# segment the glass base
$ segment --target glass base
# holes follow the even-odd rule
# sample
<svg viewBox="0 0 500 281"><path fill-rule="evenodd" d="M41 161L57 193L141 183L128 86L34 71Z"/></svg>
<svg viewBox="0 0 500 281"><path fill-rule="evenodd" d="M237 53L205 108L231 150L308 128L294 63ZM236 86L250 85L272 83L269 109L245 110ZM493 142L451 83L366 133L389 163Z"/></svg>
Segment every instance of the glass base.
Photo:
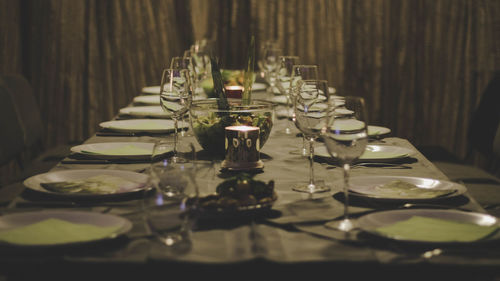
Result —
<svg viewBox="0 0 500 281"><path fill-rule="evenodd" d="M293 155L300 155L306 157L308 156L308 152L307 149L303 148L299 149L298 149L290 151L289 153Z"/></svg>
<svg viewBox="0 0 500 281"><path fill-rule="evenodd" d="M316 193L320 193L327 192L331 190L329 187L322 185L318 184L314 184L302 183L303 184L299 184L293 187L292 190L299 192L307 193L311 194Z"/></svg>
<svg viewBox="0 0 500 281"><path fill-rule="evenodd" d="M342 219L344 220L337 221L333 221L325 223L325 227L327 227L333 229L342 231L347 232L351 231L354 227L354 225L350 219Z"/></svg>

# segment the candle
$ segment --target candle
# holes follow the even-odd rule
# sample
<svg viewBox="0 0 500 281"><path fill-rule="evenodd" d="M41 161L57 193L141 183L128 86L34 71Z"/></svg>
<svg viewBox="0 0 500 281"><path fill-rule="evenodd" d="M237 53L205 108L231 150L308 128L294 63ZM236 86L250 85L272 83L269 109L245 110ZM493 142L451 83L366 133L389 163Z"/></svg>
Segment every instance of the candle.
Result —
<svg viewBox="0 0 500 281"><path fill-rule="evenodd" d="M233 85L229 86L225 86L226 93L228 98L241 98L243 93L244 87L237 85Z"/></svg>
<svg viewBox="0 0 500 281"><path fill-rule="evenodd" d="M230 126L225 128L225 159L222 164L222 167L231 170L248 170L263 167L263 163L260 159L260 131L259 127L247 126Z"/></svg>

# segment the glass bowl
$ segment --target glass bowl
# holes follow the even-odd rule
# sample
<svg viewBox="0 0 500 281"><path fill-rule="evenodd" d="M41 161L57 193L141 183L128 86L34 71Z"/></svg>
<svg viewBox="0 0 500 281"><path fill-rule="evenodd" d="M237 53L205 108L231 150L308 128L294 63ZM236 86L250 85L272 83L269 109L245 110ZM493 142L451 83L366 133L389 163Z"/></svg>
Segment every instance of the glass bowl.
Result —
<svg viewBox="0 0 500 281"><path fill-rule="evenodd" d="M219 110L217 98L192 101L190 112L190 119L192 130L198 142L207 153L220 159L223 159L225 155L225 127L241 125L255 126L260 128L259 142L261 149L269 137L273 125L274 115L273 103L262 100L252 100L249 105L243 105L241 99L228 99L230 106L230 110Z"/></svg>

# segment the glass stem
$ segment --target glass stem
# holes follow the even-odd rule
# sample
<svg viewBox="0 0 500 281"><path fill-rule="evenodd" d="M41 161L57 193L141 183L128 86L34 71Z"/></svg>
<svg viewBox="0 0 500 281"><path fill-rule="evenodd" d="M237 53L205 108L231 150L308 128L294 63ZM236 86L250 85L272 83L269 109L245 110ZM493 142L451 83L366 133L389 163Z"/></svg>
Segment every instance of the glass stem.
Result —
<svg viewBox="0 0 500 281"><path fill-rule="evenodd" d="M315 185L314 176L314 168L313 164L314 150L314 140L312 139L308 139L309 145L309 157L310 175L309 186L311 186ZM306 139L305 136L304 139Z"/></svg>
<svg viewBox="0 0 500 281"><path fill-rule="evenodd" d="M348 193L349 183L349 176L350 166L348 163L344 163L343 166L343 173L344 173L343 177L344 181L343 185L344 201L344 220L348 220L349 218L348 213L349 197Z"/></svg>
<svg viewBox="0 0 500 281"><path fill-rule="evenodd" d="M173 152L175 158L177 155L177 151L178 133L178 119L179 118L173 117L174 123L174 143Z"/></svg>
<svg viewBox="0 0 500 281"><path fill-rule="evenodd" d="M306 143L307 145L307 140L305 136L303 135L302 134L303 138L302 154L304 156L308 155L307 154L307 148Z"/></svg>

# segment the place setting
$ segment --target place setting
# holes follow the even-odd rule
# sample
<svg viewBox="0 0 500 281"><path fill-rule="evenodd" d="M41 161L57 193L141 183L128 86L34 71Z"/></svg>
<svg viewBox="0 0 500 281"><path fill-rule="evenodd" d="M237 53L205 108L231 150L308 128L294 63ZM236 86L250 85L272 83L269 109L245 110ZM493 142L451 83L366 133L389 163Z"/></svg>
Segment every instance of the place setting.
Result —
<svg viewBox="0 0 500 281"><path fill-rule="evenodd" d="M129 119L125 120L115 120L103 122L98 125L102 128L95 134L98 136L133 136L164 135L173 133L175 130L175 125L173 120L165 119ZM189 125L185 124L181 124L177 129L183 130L187 130Z"/></svg>
<svg viewBox="0 0 500 281"><path fill-rule="evenodd" d="M26 253L32 254L42 251L47 254L46 250L57 250L86 247L103 243L112 242L124 237L132 228L132 222L125 218L119 216L88 211L64 210L44 210L40 211L35 211L19 212L0 216L0 246L7 254L12 250L19 254Z"/></svg>
<svg viewBox="0 0 500 281"><path fill-rule="evenodd" d="M70 148L71 154L61 161L62 164L128 164L147 163L150 161L154 146L154 142L100 142L96 143L88 143L74 146Z"/></svg>

